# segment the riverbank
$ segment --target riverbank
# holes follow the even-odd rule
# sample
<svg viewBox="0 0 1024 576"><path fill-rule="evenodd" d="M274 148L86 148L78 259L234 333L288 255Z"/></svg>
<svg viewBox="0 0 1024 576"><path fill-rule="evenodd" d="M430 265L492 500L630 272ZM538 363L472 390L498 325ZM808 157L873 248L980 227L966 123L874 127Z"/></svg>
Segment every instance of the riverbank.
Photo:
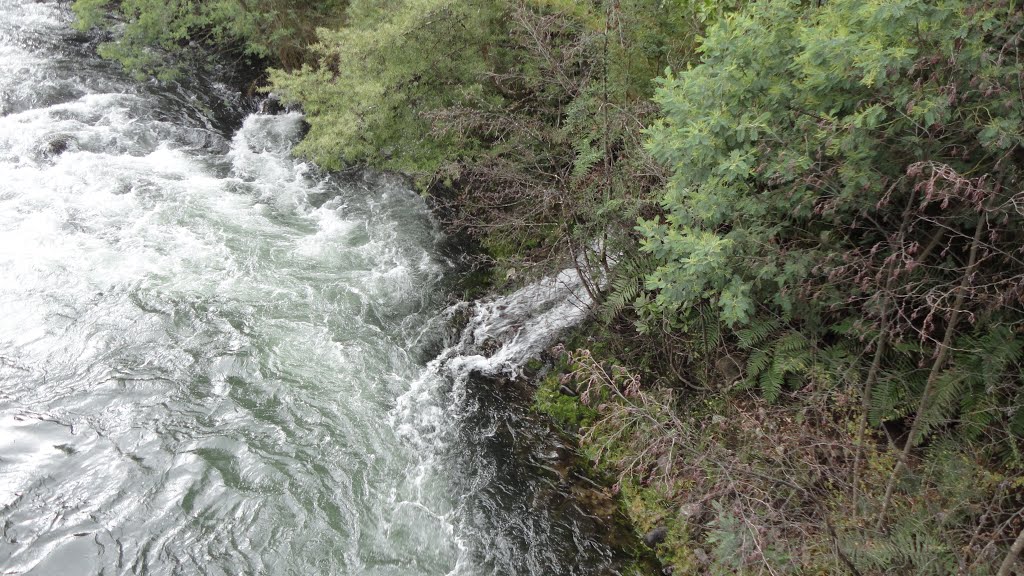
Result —
<svg viewBox="0 0 1024 576"><path fill-rule="evenodd" d="M843 450L852 444L853 410L840 418L821 400L788 407L773 406L736 390L699 388L683 384L645 384L648 375L629 368L619 358L632 343L592 320L574 331L553 351L552 372L540 380L535 390L534 409L549 416L563 430L574 435L587 466L607 480L618 506L636 533L655 554L664 574L707 574L731 565L737 570L745 562L741 555L760 549L770 554L764 567L784 573L796 568L799 573L835 573L836 525L850 530L850 516L841 512L845 507ZM870 466L876 469L885 464L873 461Z"/></svg>

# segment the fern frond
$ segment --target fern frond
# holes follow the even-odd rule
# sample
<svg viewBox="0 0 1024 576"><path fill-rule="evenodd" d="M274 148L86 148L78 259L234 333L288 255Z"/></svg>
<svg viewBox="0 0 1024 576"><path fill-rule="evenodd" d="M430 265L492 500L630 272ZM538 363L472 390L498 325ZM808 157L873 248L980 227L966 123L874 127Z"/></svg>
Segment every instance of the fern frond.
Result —
<svg viewBox="0 0 1024 576"><path fill-rule="evenodd" d="M718 308L710 305L702 304L698 309L698 317L700 332L700 340L699 344L701 353L706 356L719 346L721 339L721 332L722 324L719 317L719 312Z"/></svg>
<svg viewBox="0 0 1024 576"><path fill-rule="evenodd" d="M740 345L745 348L753 348L765 342L779 327L778 321L774 319L758 320L754 322L747 328L735 332Z"/></svg>
<svg viewBox="0 0 1024 576"><path fill-rule="evenodd" d="M643 288L643 279L654 267L654 262L652 256L645 254L637 254L624 259L613 270L610 282L610 290L599 310L600 317L607 323L635 303Z"/></svg>
<svg viewBox="0 0 1024 576"><path fill-rule="evenodd" d="M753 378L759 376L769 365L771 361L771 352L768 350L761 350L752 354L748 359L746 368L747 376Z"/></svg>
<svg viewBox="0 0 1024 576"><path fill-rule="evenodd" d="M871 399L871 408L869 414L869 422L874 426L879 426L882 422L895 419L903 416L907 413L906 404L906 383L903 372L883 372L876 383L874 392Z"/></svg>
<svg viewBox="0 0 1024 576"><path fill-rule="evenodd" d="M994 404L991 398L969 393L962 396L959 409L961 414L960 419L963 434L969 439L974 440L978 439L997 419L1000 407Z"/></svg>
<svg viewBox="0 0 1024 576"><path fill-rule="evenodd" d="M784 382L784 373L774 362L771 368L762 372L759 380L762 393L767 401L772 403L776 401L781 393Z"/></svg>
<svg viewBox="0 0 1024 576"><path fill-rule="evenodd" d="M808 350L810 346L810 342L804 335L799 332L791 331L775 342L774 347L777 353L783 353L795 355Z"/></svg>
<svg viewBox="0 0 1024 576"><path fill-rule="evenodd" d="M936 428L943 425L955 416L959 405L958 401L963 394L966 384L966 380L963 374L953 368L942 373L935 381L935 386L931 403L926 408L924 413L918 415L921 425L919 437L911 440L915 444L928 435Z"/></svg>
<svg viewBox="0 0 1024 576"><path fill-rule="evenodd" d="M904 517L890 529L889 535L883 539L860 546L853 551L854 562L865 568L864 572L895 574L913 574L923 576L936 576L956 573L958 566L957 559L950 546L921 520L911 517Z"/></svg>
<svg viewBox="0 0 1024 576"><path fill-rule="evenodd" d="M578 184L604 156L604 152L594 147L588 138L587 140L579 140L573 143L573 147L576 154L573 164L572 177L573 181Z"/></svg>
<svg viewBox="0 0 1024 576"><path fill-rule="evenodd" d="M1011 434L1016 435L1018 440L1024 437L1024 406L1021 402L1017 402L1015 406L1015 412L1011 415L1008 428Z"/></svg>

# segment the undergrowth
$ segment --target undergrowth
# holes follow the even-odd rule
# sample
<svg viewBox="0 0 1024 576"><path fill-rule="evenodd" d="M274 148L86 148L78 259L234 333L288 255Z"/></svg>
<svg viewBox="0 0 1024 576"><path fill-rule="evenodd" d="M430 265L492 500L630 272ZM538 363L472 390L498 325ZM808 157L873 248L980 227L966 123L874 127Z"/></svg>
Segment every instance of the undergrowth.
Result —
<svg viewBox="0 0 1024 576"><path fill-rule="evenodd" d="M781 387L772 402L756 389L758 373L751 370L731 383L720 378L689 386L663 378L664 370L628 368L621 357L637 360L624 349L640 350L634 338L623 339L595 322L579 331L566 347L557 347L558 365L537 387L535 409L548 414L564 428L577 432L582 453L596 469L611 477L612 489L640 537L659 527L667 532L655 551L668 574L863 574L995 574L1009 539L1021 529L1024 479L986 457L983 445L969 444L951 430L936 434L916 450L889 512L886 529L878 530L874 524L884 499L886 482L899 457L899 429L891 427L868 433L862 464L854 474L858 412L857 395L847 387L833 385L834 371L825 371L820 361L807 365L806 376L793 385ZM584 347L600 341L597 353Z"/></svg>

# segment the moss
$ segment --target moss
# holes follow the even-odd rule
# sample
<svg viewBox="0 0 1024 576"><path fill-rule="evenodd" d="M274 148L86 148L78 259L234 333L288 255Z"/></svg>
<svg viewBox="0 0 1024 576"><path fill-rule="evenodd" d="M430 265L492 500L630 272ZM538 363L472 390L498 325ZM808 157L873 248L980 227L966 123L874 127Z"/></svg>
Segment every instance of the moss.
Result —
<svg viewBox="0 0 1024 576"><path fill-rule="evenodd" d="M454 292L461 295L462 299L468 301L482 297L490 293L492 288L495 284L495 276L493 267L477 267L458 275L458 283L454 288Z"/></svg>
<svg viewBox="0 0 1024 576"><path fill-rule="evenodd" d="M535 373L541 370L543 366L544 362L537 358L532 358L526 362L525 367L526 372Z"/></svg>
<svg viewBox="0 0 1024 576"><path fill-rule="evenodd" d="M666 492L664 485L640 486L629 480L621 485L620 498L623 511L633 524L639 535L645 534L654 528L662 526L669 530L666 539L656 547L655 552L661 564L672 567L676 574L699 574L700 564L694 551L696 544L691 534L691 527L671 499L673 495Z"/></svg>
<svg viewBox="0 0 1024 576"><path fill-rule="evenodd" d="M542 379L535 393L534 404L534 410L547 415L557 424L565 430L575 430L581 427L590 425L598 415L596 411L580 402L579 398L561 393L559 381L560 375L557 371Z"/></svg>

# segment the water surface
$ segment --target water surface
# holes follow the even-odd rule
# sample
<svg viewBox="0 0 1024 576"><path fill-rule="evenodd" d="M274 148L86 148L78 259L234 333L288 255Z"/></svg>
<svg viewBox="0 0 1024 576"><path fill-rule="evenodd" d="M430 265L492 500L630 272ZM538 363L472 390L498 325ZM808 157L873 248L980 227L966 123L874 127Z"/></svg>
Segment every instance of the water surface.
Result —
<svg viewBox="0 0 1024 576"><path fill-rule="evenodd" d="M136 83L93 55L93 46L69 32L67 11L58 4L0 0L0 574L598 574L614 569L613 552L592 535L599 523L573 500L557 477L542 473L552 441L499 391L475 392L468 378L470 369L508 373L581 315L570 278L555 279L509 299L447 308L446 281L453 269L439 248L440 236L421 199L397 177L368 173L345 179L324 176L289 153L303 130L300 114L246 115L231 90L200 77L187 86ZM473 348L475 338L497 338L501 349L489 358ZM466 333L450 328L457 314L472 318Z"/></svg>

